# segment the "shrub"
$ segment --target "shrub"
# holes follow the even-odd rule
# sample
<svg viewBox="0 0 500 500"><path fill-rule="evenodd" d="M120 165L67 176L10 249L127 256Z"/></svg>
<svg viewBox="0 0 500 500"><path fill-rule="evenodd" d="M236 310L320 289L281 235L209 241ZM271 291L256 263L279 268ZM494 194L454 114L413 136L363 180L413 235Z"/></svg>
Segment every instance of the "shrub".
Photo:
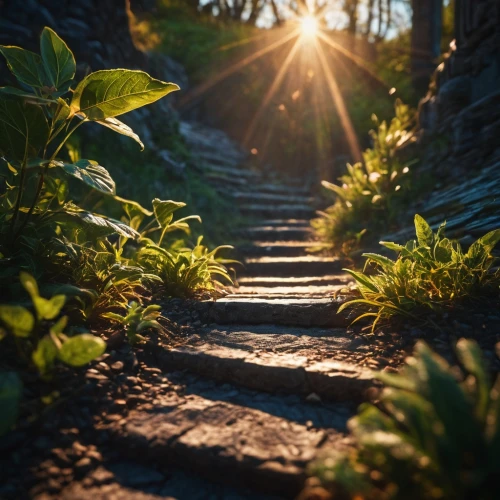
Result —
<svg viewBox="0 0 500 500"><path fill-rule="evenodd" d="M459 243L444 237L445 222L435 234L426 221L421 216L415 215L415 225L417 240L411 240L404 245L388 242L380 242L386 247L399 253L398 258L394 261L384 256L370 253L363 254L367 259L367 264L374 263L378 272L372 276L357 271L347 270L357 282L362 298L347 302L338 311L353 307L359 307L366 311L355 320L367 317L374 317L373 329L379 320L399 315L417 319L421 311L425 312L449 310L457 304L465 300L472 300L498 292L500 284L500 271L490 272L496 259L491 256L491 252L500 239L500 229L490 232L472 244L468 251L464 252Z"/></svg>
<svg viewBox="0 0 500 500"><path fill-rule="evenodd" d="M479 348L475 342L461 339L456 350L462 369L453 368L421 341L416 347L414 357L408 359L402 371L398 374L380 373L376 377L386 385L377 404L362 404L358 413L348 424L357 444L349 453L324 456L310 466L310 473L318 479L310 492L318 491L320 483L325 498L363 498L369 500L403 499L408 500L434 499L438 500L493 499L498 497L497 477L500 472L500 376L492 387ZM317 498L305 490L303 498Z"/></svg>
<svg viewBox="0 0 500 500"><path fill-rule="evenodd" d="M388 126L385 121L379 122L375 115L373 119L377 126L377 130L372 130L370 134L374 145L363 153L363 162L347 166L347 173L339 179L340 186L323 180L322 185L337 196L335 203L323 212L318 212L320 217L313 220L312 225L316 235L324 244L323 248L347 254L358 248L361 239L368 230L375 235L380 225L394 222L406 197L410 182L410 162L402 162L397 154L400 148L413 138L412 126L415 120L415 112L398 100L395 106L396 115Z"/></svg>

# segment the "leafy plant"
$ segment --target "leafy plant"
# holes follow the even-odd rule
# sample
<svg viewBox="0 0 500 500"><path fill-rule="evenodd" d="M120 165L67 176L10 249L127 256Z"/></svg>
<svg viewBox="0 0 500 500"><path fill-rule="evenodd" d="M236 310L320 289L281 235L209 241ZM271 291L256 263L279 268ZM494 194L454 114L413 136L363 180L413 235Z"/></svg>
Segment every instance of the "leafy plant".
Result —
<svg viewBox="0 0 500 500"><path fill-rule="evenodd" d="M67 316L59 317L66 300L65 295L56 295L48 299L41 296L35 279L27 273L21 273L20 279L23 286L31 298L34 313L29 308L16 304L12 305L6 304L0 305L0 321L3 326L0 330L0 339L10 338L15 342L20 356L33 364L42 375L47 375L53 368L55 363L58 359L70 367L81 367L103 354L106 348L106 343L100 338L87 333L67 337L63 332L67 325L68 320Z"/></svg>
<svg viewBox="0 0 500 500"><path fill-rule="evenodd" d="M127 314L123 316L115 313L109 312L104 314L103 317L107 318L124 326L126 330L129 341L133 344L145 340L141 333L148 329L163 330L157 320L161 315L160 311L161 307L157 305L151 305L144 307L136 302L131 302L128 306Z"/></svg>
<svg viewBox="0 0 500 500"><path fill-rule="evenodd" d="M216 254L223 249L233 249L227 245L220 246L211 251L202 244L202 237L199 237L197 243L193 249L183 248L174 251L162 248L158 245L150 244L139 250L137 254L137 261L149 272L158 276L162 279L165 293L171 296L189 297L200 291L213 290L218 285L223 285L214 277L219 276L232 283L229 273L224 265L235 261L216 258Z"/></svg>
<svg viewBox="0 0 500 500"><path fill-rule="evenodd" d="M500 229L492 231L480 238L465 253L458 242L450 240L444 236L445 222L434 234L428 223L418 214L415 217L415 225L417 240L411 240L403 246L392 242L380 242L384 246L399 253L399 257L394 261L382 255L369 253L363 254L367 259L366 265L374 263L378 272L372 276L357 271L347 270L357 282L362 298L350 301L342 305L339 312L346 308L359 307L369 311L357 317L356 321L365 317L374 317L373 329L379 320L399 315L417 319L418 309L438 311L449 309L461 301L475 299L493 292L498 293L500 284L500 271L491 271L496 259L490 254L500 239Z"/></svg>
<svg viewBox="0 0 500 500"><path fill-rule="evenodd" d="M62 97L69 93L75 74L76 63L72 53L64 42L48 27L41 34L41 56L18 47L0 46L0 52L6 59L8 66L23 88L0 87L0 156L4 159L6 188L0 199L0 231L3 237L0 252L4 258L13 258L22 246L22 240L27 238L36 239L43 230L82 231L93 240L115 233L132 238L139 236L130 227L97 213L87 211L70 201L70 181L75 180L87 188L109 196L115 196L115 183L105 168L92 160L80 159L73 162L67 162L57 157L78 127L85 123L93 122L127 136L142 144L138 136L116 117L153 102L178 89L177 85L156 80L144 72L121 69L97 71L86 76L71 92L69 98Z"/></svg>
<svg viewBox="0 0 500 500"><path fill-rule="evenodd" d="M346 255L359 247L360 241L369 229L373 234L382 220L385 224L395 220L402 202L409 187L411 162L403 162L398 155L398 151L413 138L412 126L415 120L415 112L398 100L395 106L395 116L389 125L385 121L379 122L378 117L372 115L377 128L370 133L374 145L363 153L363 162L347 166L347 173L339 179L340 186L323 180L322 185L336 196L336 202L323 212L317 212L320 216L311 222L316 235L324 244L322 248L338 251Z"/></svg>
<svg viewBox="0 0 500 500"><path fill-rule="evenodd" d="M423 342L417 344L414 357L408 359L404 368L399 374L379 373L376 377L386 384L378 404L362 404L357 415L348 423L357 445L348 453L325 456L311 465L310 472L319 479L325 498L351 498L364 498L368 500L387 500L391 499L418 500L429 498L447 500L473 499L492 500L498 496L497 478L500 471L500 376L492 387L478 344L462 338L455 349L462 369L453 368ZM305 490L303 498L312 498Z"/></svg>

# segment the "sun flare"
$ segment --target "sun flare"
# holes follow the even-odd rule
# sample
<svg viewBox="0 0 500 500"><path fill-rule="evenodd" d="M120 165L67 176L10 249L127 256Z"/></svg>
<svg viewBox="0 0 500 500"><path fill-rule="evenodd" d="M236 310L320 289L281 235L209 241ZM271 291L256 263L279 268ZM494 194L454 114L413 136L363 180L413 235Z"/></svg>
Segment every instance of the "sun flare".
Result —
<svg viewBox="0 0 500 500"><path fill-rule="evenodd" d="M312 38L316 36L318 32L318 22L316 18L311 15L307 15L301 19L301 31L304 36Z"/></svg>

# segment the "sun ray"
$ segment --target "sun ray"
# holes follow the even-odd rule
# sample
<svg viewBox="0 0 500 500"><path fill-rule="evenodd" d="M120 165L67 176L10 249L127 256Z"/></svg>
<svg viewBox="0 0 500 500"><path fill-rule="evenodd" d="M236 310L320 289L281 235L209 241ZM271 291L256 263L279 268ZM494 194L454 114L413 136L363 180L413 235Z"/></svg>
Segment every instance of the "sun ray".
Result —
<svg viewBox="0 0 500 500"><path fill-rule="evenodd" d="M219 73L208 81L198 86L179 100L179 107L183 107L190 102L198 98L223 80L257 60L270 52L275 50L288 42L294 38L299 36L300 32L298 29L293 31L279 40L259 50Z"/></svg>
<svg viewBox="0 0 500 500"><path fill-rule="evenodd" d="M255 129L264 111L267 107L281 85L286 73L294 58L300 45L300 38L295 41L293 46L284 61L266 94L259 106L249 126L243 142L243 143L247 147L254 134Z"/></svg>
<svg viewBox="0 0 500 500"><path fill-rule="evenodd" d="M265 38L270 37L276 36L275 30L268 30L270 31L241 40L240 40L227 44L216 49L217 52L221 52L225 51L257 41Z"/></svg>
<svg viewBox="0 0 500 500"><path fill-rule="evenodd" d="M374 80L386 89L391 88L385 82L368 67L362 58L356 55L338 43L332 40L319 30L317 33L317 37L321 39L325 43L335 50L339 52L348 58L367 74Z"/></svg>
<svg viewBox="0 0 500 500"><path fill-rule="evenodd" d="M329 66L323 49L320 43L315 43L319 59L320 65L323 70L328 87L334 104L337 111L348 142L350 152L355 162L361 161L362 157L358 138L353 125L343 97L337 82Z"/></svg>

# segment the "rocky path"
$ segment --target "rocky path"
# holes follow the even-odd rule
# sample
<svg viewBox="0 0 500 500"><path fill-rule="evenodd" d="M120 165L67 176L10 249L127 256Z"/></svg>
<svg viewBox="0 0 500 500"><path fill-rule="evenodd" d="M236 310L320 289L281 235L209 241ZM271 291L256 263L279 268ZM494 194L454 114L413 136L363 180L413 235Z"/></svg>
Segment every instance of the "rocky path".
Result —
<svg viewBox="0 0 500 500"><path fill-rule="evenodd" d="M346 422L372 385L371 367L378 366L372 355L372 347L346 333L346 317L335 314L342 300L333 298L334 292L348 283L348 276L342 272L343 262L339 259L311 256L305 249L311 245L308 219L313 213L311 201L304 189L254 183L251 190L235 192L234 199L244 212L261 223L243 230L251 243L240 248L246 266L231 294L217 301L197 304L204 325L184 346L155 352L157 366L164 373L173 373L183 387L184 395L169 391L163 395L156 392L150 405L131 411L126 418L107 426L114 443L130 459L141 457L154 466L174 465L197 478L202 477L221 486L215 494L212 486L199 486L196 495L174 492L181 498L292 498L300 491L308 462L327 447L347 447ZM161 492L161 497L172 494L168 487Z"/></svg>

